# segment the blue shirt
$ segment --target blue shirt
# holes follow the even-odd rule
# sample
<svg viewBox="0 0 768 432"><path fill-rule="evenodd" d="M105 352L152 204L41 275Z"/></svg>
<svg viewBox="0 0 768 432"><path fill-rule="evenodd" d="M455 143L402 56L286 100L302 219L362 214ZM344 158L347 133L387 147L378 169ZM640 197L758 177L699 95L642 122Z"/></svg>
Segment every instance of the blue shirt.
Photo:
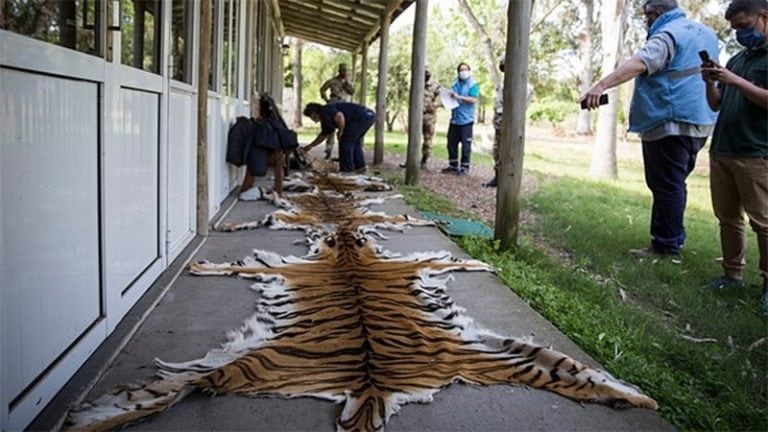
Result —
<svg viewBox="0 0 768 432"><path fill-rule="evenodd" d="M475 119L475 114L476 104L462 101L458 101L459 106L453 109L451 113L451 119L450 123L456 125L464 125L473 123ZM479 85L471 77L466 80L457 79L452 86L452 91L461 96L475 97L476 99L479 95Z"/></svg>

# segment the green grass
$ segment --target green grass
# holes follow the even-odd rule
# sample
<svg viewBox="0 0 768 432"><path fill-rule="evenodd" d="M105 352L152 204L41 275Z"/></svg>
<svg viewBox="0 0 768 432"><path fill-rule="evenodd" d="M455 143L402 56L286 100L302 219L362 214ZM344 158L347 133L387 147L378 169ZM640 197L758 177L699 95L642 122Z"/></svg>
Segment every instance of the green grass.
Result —
<svg viewBox="0 0 768 432"><path fill-rule="evenodd" d="M550 142L537 137L526 143L525 173L538 181L534 194L524 199L523 208L536 214L536 225L524 227L520 246L516 252L501 252L488 242L476 239L463 240L459 244L472 255L498 267L503 281L608 369L611 373L640 387L659 402L661 415L680 430L768 430L768 344L749 351L750 344L768 335L765 318L757 313L759 291L754 233L749 231L748 269L745 278L752 284L745 289L716 293L705 288L707 282L722 272L715 258L720 256L717 224L710 207L705 152L700 156L699 167L689 179L689 200L685 220L688 238L681 263L634 259L625 252L630 248L647 245L651 198L643 180L642 164L636 156L619 160L619 180L598 182L587 177L591 148L575 139L552 138ZM466 217L454 207L450 197L439 197L420 187L401 187L403 193L417 208ZM387 152L405 153L403 134L388 142ZM695 343L680 336L716 339L715 343ZM571 258L565 261L544 251L561 250Z"/></svg>

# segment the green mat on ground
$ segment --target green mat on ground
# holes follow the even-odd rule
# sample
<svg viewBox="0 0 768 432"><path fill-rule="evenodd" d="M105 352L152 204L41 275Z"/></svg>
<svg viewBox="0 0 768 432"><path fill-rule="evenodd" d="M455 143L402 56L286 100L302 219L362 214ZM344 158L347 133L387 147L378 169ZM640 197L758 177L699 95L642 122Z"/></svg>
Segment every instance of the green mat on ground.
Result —
<svg viewBox="0 0 768 432"><path fill-rule="evenodd" d="M420 213L424 219L431 220L437 222L440 229L445 233L451 236L474 236L491 239L493 238L493 230L481 222L465 219L456 218L449 216L437 213L422 211Z"/></svg>

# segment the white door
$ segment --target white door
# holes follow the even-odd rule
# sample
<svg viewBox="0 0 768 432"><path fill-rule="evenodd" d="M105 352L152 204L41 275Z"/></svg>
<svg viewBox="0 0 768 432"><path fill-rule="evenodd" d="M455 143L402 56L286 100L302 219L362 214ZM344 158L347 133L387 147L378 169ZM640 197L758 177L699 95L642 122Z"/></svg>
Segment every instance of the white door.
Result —
<svg viewBox="0 0 768 432"><path fill-rule="evenodd" d="M101 279L100 188L101 109L100 96L105 68L104 60L95 54L95 38L88 40L88 31L82 27L78 41L61 33L60 47L19 34L19 29L0 30L0 362L0 430L22 430L50 400L106 336ZM62 7L55 16L42 16L43 21L77 13Z"/></svg>
<svg viewBox="0 0 768 432"><path fill-rule="evenodd" d="M108 325L111 330L164 269L164 219L161 214L161 150L165 144L163 121L166 111L163 106L167 81L161 74L165 63L162 54L162 36L163 10L161 1L125 0L120 2L121 12L120 31L112 32L112 44L113 62L107 64L107 78L105 84L105 143L103 151L104 249L104 262Z"/></svg>
<svg viewBox="0 0 768 432"><path fill-rule="evenodd" d="M184 0L174 0L168 4L168 26L171 38L168 45L169 61L168 77L169 81L168 132L168 154L166 166L167 177L166 192L167 201L166 250L169 261L173 261L194 236L196 225L196 176L197 118L196 57L199 33L193 30L199 28L198 22L197 3Z"/></svg>

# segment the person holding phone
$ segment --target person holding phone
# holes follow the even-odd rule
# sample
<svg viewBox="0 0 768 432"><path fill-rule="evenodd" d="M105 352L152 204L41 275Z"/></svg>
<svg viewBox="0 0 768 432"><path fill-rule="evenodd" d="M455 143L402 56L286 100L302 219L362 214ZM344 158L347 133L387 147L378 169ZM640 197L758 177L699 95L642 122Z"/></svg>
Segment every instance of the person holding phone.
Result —
<svg viewBox="0 0 768 432"><path fill-rule="evenodd" d="M745 48L730 59L724 68L710 59L702 64L701 73L706 85L706 97L711 108L719 112L710 150L710 187L713 209L720 226L723 275L714 279L710 284L712 289L741 288L745 285L742 275L745 267L746 241L744 217L745 212L758 240L758 265L762 280L761 308L763 313L768 313L768 0L733 0L727 8L725 18L736 32L737 40Z"/></svg>
<svg viewBox="0 0 768 432"><path fill-rule="evenodd" d="M718 39L714 31L708 27L688 19L675 0L646 0L642 7L648 29L648 38L644 47L596 84L579 99L588 110L599 107L601 98L607 90L635 78L635 87L629 113L629 131L638 133L641 139L646 183L653 196L650 231L651 241L647 247L629 250L636 257L666 256L679 257L686 238L683 220L687 198L686 179L695 166L696 156L713 130L716 114L708 105L704 92L704 84L699 76L700 64L699 51L706 51L714 58L718 52Z"/></svg>

